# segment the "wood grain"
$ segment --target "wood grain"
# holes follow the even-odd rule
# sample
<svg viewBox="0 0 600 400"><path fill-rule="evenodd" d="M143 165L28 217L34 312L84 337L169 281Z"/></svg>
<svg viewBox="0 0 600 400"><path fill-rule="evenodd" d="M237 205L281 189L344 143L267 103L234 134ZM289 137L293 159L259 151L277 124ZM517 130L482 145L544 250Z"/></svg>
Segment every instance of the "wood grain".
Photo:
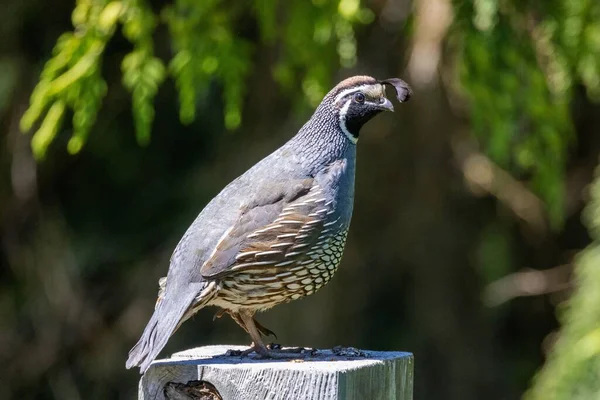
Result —
<svg viewBox="0 0 600 400"><path fill-rule="evenodd" d="M139 400L168 400L171 395L165 398L165 386L170 382L186 384L193 381L203 381L213 385L223 400L364 400L412 400L413 354L401 352L379 352L338 348L330 350L318 350L316 354L302 360L261 360L250 357L230 356L224 354L229 350L244 350L246 347L221 345L201 347L174 354L171 358L155 361L139 382ZM182 399L187 397L176 397Z"/></svg>

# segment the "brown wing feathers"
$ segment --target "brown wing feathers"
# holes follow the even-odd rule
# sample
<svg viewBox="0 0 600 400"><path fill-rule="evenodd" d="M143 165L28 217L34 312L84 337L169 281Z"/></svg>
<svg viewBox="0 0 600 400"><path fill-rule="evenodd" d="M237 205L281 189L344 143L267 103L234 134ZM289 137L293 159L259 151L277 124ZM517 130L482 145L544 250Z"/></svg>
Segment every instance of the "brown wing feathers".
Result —
<svg viewBox="0 0 600 400"><path fill-rule="evenodd" d="M226 268L221 267L219 272L215 276L225 276L230 273L258 267L268 268L272 267L279 268L293 265L300 257L306 253L317 240L322 229L324 220L328 210L325 199L321 197L321 190L315 183L310 191L300 196L294 196L291 203L286 202L291 196L281 199L281 205L278 212L273 215L272 222L249 231L247 227L256 225L249 221L242 221L227 232L217 246L218 250L215 254L222 254L225 247L238 249L234 258ZM203 274L219 270L214 263L219 261L211 257L203 267ZM248 232L244 238L240 238L240 231ZM247 215L258 210L248 210Z"/></svg>

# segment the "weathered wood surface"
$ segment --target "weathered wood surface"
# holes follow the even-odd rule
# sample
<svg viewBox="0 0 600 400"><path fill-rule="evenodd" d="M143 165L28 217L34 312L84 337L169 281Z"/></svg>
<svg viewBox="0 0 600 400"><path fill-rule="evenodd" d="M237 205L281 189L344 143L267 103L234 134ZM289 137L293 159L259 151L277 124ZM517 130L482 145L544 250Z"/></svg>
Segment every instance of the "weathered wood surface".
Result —
<svg viewBox="0 0 600 400"><path fill-rule="evenodd" d="M280 360L259 360L246 357L224 355L229 349L244 350L246 347L225 345L200 347L174 354L170 359L156 360L141 379L139 386L139 400L188 399L219 399L217 396L196 397L192 392L200 387L200 381L213 385L223 400L408 400L412 400L413 382L413 357L411 353L393 352L359 351L352 349L317 350L315 354L300 361ZM172 381L168 388L169 397L165 397L165 386Z"/></svg>

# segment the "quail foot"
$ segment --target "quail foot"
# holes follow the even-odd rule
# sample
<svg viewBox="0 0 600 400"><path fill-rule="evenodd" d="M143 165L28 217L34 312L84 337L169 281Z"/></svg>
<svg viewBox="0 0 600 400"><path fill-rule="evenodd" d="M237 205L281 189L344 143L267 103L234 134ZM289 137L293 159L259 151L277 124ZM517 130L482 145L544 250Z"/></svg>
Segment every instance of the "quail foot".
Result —
<svg viewBox="0 0 600 400"><path fill-rule="evenodd" d="M199 310L208 306L215 306L231 316L251 337L253 344L250 349L265 357L279 358L281 353L266 347L261 337L273 333L253 319L257 312L312 294L329 282L340 263L352 215L354 190L356 147L361 127L381 111L393 111L392 103L385 95L385 84L391 85L395 89L398 101L405 102L411 97L411 90L405 82L396 78L380 80L367 76L355 76L342 81L326 95L311 117L293 138L229 184L205 207L188 229L172 254L167 277L160 280L160 290L154 311L139 341L130 351L125 367L139 366L144 373L179 326Z"/></svg>

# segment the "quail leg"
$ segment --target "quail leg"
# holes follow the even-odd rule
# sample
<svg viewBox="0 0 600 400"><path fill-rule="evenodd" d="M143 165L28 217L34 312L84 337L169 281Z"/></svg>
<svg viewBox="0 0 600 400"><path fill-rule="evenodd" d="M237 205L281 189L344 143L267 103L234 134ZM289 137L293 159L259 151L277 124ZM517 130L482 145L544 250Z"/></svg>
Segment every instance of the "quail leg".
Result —
<svg viewBox="0 0 600 400"><path fill-rule="evenodd" d="M303 348L280 350L273 350L266 347L262 339L260 330L256 327L256 322L252 315L243 312L238 314L240 319L245 325L248 333L253 341L251 348L243 352L242 355L247 355L254 351L259 355L265 358L282 359L295 359L303 357L307 355L302 353Z"/></svg>
<svg viewBox="0 0 600 400"><path fill-rule="evenodd" d="M228 313L234 321L248 333L249 333L248 329L244 323L241 319L240 315L236 313L232 313L225 310L221 310L215 315L214 319L219 318L225 313ZM255 319L253 318L254 323L256 327L262 336L266 337L271 336L275 337L277 340L277 335L271 330L265 327L261 324Z"/></svg>

